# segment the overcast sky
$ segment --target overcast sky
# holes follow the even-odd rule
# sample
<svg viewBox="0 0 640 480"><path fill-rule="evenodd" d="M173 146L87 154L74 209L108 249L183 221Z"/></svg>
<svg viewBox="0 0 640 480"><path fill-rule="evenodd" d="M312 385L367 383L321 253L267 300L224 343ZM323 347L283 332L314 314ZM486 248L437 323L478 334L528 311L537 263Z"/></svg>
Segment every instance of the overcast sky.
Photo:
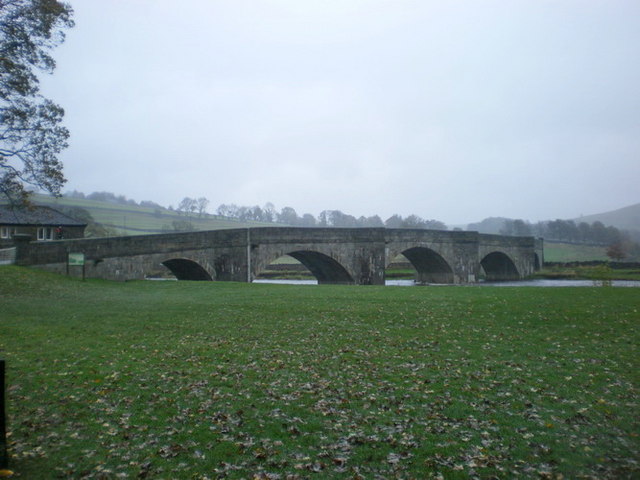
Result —
<svg viewBox="0 0 640 480"><path fill-rule="evenodd" d="M72 139L62 157L68 182L64 190L105 191L175 207L184 196L209 198L212 211L220 204L292 206L300 215L334 208L356 216L414 214L453 225L476 221L491 216L544 220L598 213L640 202L640 1L632 0L198 0L71 0L77 26L68 32L65 44L53 51L59 65L53 76L43 78L43 93L64 107Z"/></svg>

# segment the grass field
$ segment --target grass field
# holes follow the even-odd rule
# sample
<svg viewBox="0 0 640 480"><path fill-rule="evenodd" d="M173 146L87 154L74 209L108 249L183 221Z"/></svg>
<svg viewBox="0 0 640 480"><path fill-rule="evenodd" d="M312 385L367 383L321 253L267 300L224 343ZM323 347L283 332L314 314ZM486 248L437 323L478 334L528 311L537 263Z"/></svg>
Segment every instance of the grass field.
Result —
<svg viewBox="0 0 640 480"><path fill-rule="evenodd" d="M292 479L313 478L370 479L448 478L639 478L639 289L630 288L387 287L266 285L205 282L131 282L81 281L9 266L0 268L0 348L8 363L7 384L10 466L14 478Z"/></svg>
<svg viewBox="0 0 640 480"><path fill-rule="evenodd" d="M607 247L603 246L582 245L556 242L544 241L544 256L545 262L564 262L587 261L599 260L603 261L610 260L606 253Z"/></svg>
<svg viewBox="0 0 640 480"><path fill-rule="evenodd" d="M274 225L258 222L244 222L215 215L205 215L201 217L194 215L179 215L177 212L162 208L152 208L135 205L119 204L93 200L62 197L58 198L37 194L33 198L34 203L54 207L78 207L86 209L97 223L116 230L119 235L135 235L160 233L167 230L173 230L173 221L190 222L195 230L210 230L232 228L243 228L249 226L255 226Z"/></svg>

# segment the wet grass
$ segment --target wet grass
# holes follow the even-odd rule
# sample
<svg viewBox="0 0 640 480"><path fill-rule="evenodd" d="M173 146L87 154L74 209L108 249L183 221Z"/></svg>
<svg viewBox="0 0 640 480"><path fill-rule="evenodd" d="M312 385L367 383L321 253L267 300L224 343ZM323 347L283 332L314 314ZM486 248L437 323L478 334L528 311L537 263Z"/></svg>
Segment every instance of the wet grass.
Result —
<svg viewBox="0 0 640 480"><path fill-rule="evenodd" d="M592 280L596 281L601 280L629 280L640 281L640 269L636 268L611 268L605 264L594 266L561 266L545 267L540 271L535 273L534 278L559 279L575 279Z"/></svg>
<svg viewBox="0 0 640 480"><path fill-rule="evenodd" d="M250 479L351 478L637 478L640 446L638 413L640 293L635 288L536 288L299 286L194 282L84 282L13 267L0 267L0 354L6 358L10 466L15 478L245 478Z"/></svg>
<svg viewBox="0 0 640 480"><path fill-rule="evenodd" d="M556 242L550 241L544 241L544 258L546 262L559 262L588 261L599 260L604 261L608 260L606 253L607 247Z"/></svg>

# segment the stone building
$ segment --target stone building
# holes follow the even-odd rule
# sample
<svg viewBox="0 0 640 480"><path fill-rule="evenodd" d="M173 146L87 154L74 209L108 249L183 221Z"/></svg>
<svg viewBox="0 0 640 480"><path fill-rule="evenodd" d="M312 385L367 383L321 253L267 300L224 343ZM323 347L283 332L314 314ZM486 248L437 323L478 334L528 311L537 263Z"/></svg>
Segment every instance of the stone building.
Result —
<svg viewBox="0 0 640 480"><path fill-rule="evenodd" d="M66 215L52 208L44 206L17 207L6 205L0 205L0 248L6 248L14 246L13 235L18 234L26 234L31 236L32 240L43 242L64 239L83 238L87 224Z"/></svg>

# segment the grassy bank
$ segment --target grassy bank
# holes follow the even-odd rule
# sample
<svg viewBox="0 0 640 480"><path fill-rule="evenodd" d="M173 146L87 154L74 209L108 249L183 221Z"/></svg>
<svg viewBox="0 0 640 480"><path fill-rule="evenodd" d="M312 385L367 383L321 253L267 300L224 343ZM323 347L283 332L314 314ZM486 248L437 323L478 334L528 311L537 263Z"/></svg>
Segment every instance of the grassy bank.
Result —
<svg viewBox="0 0 640 480"><path fill-rule="evenodd" d="M606 254L607 246L601 246L585 245L557 242L545 240L544 245L544 256L545 262L565 262L598 260L603 261L609 260Z"/></svg>
<svg viewBox="0 0 640 480"><path fill-rule="evenodd" d="M261 285L197 282L84 282L12 267L0 267L0 349L7 360L10 467L16 478L291 478L514 478L637 478L640 447L638 413L639 325L638 289L608 288L564 288L560 289L455 287L423 288Z"/></svg>
<svg viewBox="0 0 640 480"><path fill-rule="evenodd" d="M561 265L544 268L534 274L534 278L559 279L573 279L596 280L631 280L640 281L640 269L636 268L612 268L605 264L594 266L565 266Z"/></svg>

